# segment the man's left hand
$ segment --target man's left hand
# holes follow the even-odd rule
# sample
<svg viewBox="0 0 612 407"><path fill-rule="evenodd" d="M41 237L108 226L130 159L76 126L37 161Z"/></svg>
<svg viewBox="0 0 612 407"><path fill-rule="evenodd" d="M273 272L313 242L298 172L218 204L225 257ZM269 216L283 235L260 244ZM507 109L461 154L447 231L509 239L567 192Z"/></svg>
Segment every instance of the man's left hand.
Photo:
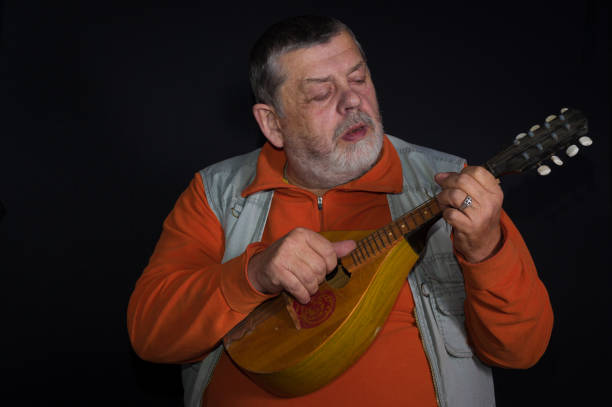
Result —
<svg viewBox="0 0 612 407"><path fill-rule="evenodd" d="M437 200L443 211L443 217L453 228L455 249L463 255L468 262L475 263L480 262L494 255L499 248L502 238L500 222L500 216L503 199L503 193L497 180L484 167L474 166L467 166L459 173L450 172L436 174L435 181L442 187L442 191L437 195ZM467 207L464 203L468 195L471 199L471 203Z"/></svg>

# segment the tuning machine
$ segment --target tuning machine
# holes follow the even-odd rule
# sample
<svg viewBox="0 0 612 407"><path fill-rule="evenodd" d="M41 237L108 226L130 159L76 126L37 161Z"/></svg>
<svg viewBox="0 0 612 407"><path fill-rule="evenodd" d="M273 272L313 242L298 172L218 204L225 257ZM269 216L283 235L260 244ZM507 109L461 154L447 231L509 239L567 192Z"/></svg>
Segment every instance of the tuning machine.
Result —
<svg viewBox="0 0 612 407"><path fill-rule="evenodd" d="M552 155L551 158L552 162L558 166L562 166L564 163L557 155Z"/></svg>
<svg viewBox="0 0 612 407"><path fill-rule="evenodd" d="M551 169L548 165L542 164L540 162L540 164L537 169L538 174L542 176L545 176L551 173ZM558 166L562 166L564 164L563 160L556 155L552 155L550 158L553 163Z"/></svg>
<svg viewBox="0 0 612 407"><path fill-rule="evenodd" d="M573 144L566 148L566 153L568 157L574 157L579 151L579 147L574 144ZM583 136L578 139L579 144L586 147L590 146L594 143L593 142L591 138L587 136Z"/></svg>
<svg viewBox="0 0 612 407"><path fill-rule="evenodd" d="M523 132L521 133L520 133L515 137L514 142L515 145L519 145L522 139L526 137L527 135L527 133Z"/></svg>
<svg viewBox="0 0 612 407"><path fill-rule="evenodd" d="M579 148L574 144L568 146L565 152L568 157L573 157L579 152Z"/></svg>
<svg viewBox="0 0 612 407"><path fill-rule="evenodd" d="M537 169L538 174L542 176L545 176L551 173L551 169L548 165L542 164Z"/></svg>

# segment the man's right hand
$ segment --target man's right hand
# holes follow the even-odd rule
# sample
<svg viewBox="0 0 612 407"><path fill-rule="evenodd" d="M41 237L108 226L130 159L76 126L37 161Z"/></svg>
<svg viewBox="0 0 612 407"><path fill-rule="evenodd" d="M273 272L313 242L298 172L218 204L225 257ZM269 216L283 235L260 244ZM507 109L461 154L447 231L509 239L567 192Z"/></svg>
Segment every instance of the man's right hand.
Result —
<svg viewBox="0 0 612 407"><path fill-rule="evenodd" d="M326 274L330 272L336 267L338 258L346 255L356 247L355 241L350 240L331 242L319 234L311 230L303 228L296 228L261 252L255 255L250 259L247 272L249 280L253 287L262 293L271 294L277 294L284 290L294 296L300 303L305 304L310 301L310 297L318 291L319 286L325 279Z"/></svg>

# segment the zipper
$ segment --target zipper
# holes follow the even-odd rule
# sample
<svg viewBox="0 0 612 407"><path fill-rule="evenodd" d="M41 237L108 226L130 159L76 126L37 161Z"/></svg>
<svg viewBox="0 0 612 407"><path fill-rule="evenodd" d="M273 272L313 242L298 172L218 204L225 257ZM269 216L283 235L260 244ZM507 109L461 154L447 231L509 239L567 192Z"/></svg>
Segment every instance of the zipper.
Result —
<svg viewBox="0 0 612 407"><path fill-rule="evenodd" d="M319 228L320 231L324 231L324 219L322 211L323 207L323 196L321 195L322 196L317 196L317 204L319 219L320 223Z"/></svg>
<svg viewBox="0 0 612 407"><path fill-rule="evenodd" d="M436 398L437 406L441 406L439 397L438 380L431 363L430 355L426 345L423 339L421 326L419 320L419 316L418 318L416 303L413 311L417 328L419 332L419 338L423 346L424 352L429 365Z"/></svg>

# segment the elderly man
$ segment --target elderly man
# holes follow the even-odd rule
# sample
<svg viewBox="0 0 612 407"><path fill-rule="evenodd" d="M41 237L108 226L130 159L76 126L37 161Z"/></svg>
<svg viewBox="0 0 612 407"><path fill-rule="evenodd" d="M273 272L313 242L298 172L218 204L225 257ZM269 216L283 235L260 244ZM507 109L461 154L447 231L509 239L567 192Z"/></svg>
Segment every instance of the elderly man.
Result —
<svg viewBox="0 0 612 407"><path fill-rule="evenodd" d="M364 54L350 29L336 19L310 16L287 19L267 29L251 53L250 74L256 101L252 112L268 142L260 150L216 164L199 172L167 218L156 250L135 288L128 309L128 328L135 351L146 361L183 364L186 405L238 406L275 405L310 406L342 401L357 405L478 406L495 404L490 365L523 369L536 363L547 346L553 319L548 296L521 236L501 207L504 195L493 176L482 168L468 166L457 157L406 143L384 134L374 86ZM340 258L356 247L353 241L330 242L316 232L331 230L369 230L379 228L436 194L445 218L431 228L425 253L402 288L387 321L369 349L345 373L315 392L294 398L279 398L258 387L229 358L220 345L222 337L262 302L284 291L305 305Z"/></svg>

